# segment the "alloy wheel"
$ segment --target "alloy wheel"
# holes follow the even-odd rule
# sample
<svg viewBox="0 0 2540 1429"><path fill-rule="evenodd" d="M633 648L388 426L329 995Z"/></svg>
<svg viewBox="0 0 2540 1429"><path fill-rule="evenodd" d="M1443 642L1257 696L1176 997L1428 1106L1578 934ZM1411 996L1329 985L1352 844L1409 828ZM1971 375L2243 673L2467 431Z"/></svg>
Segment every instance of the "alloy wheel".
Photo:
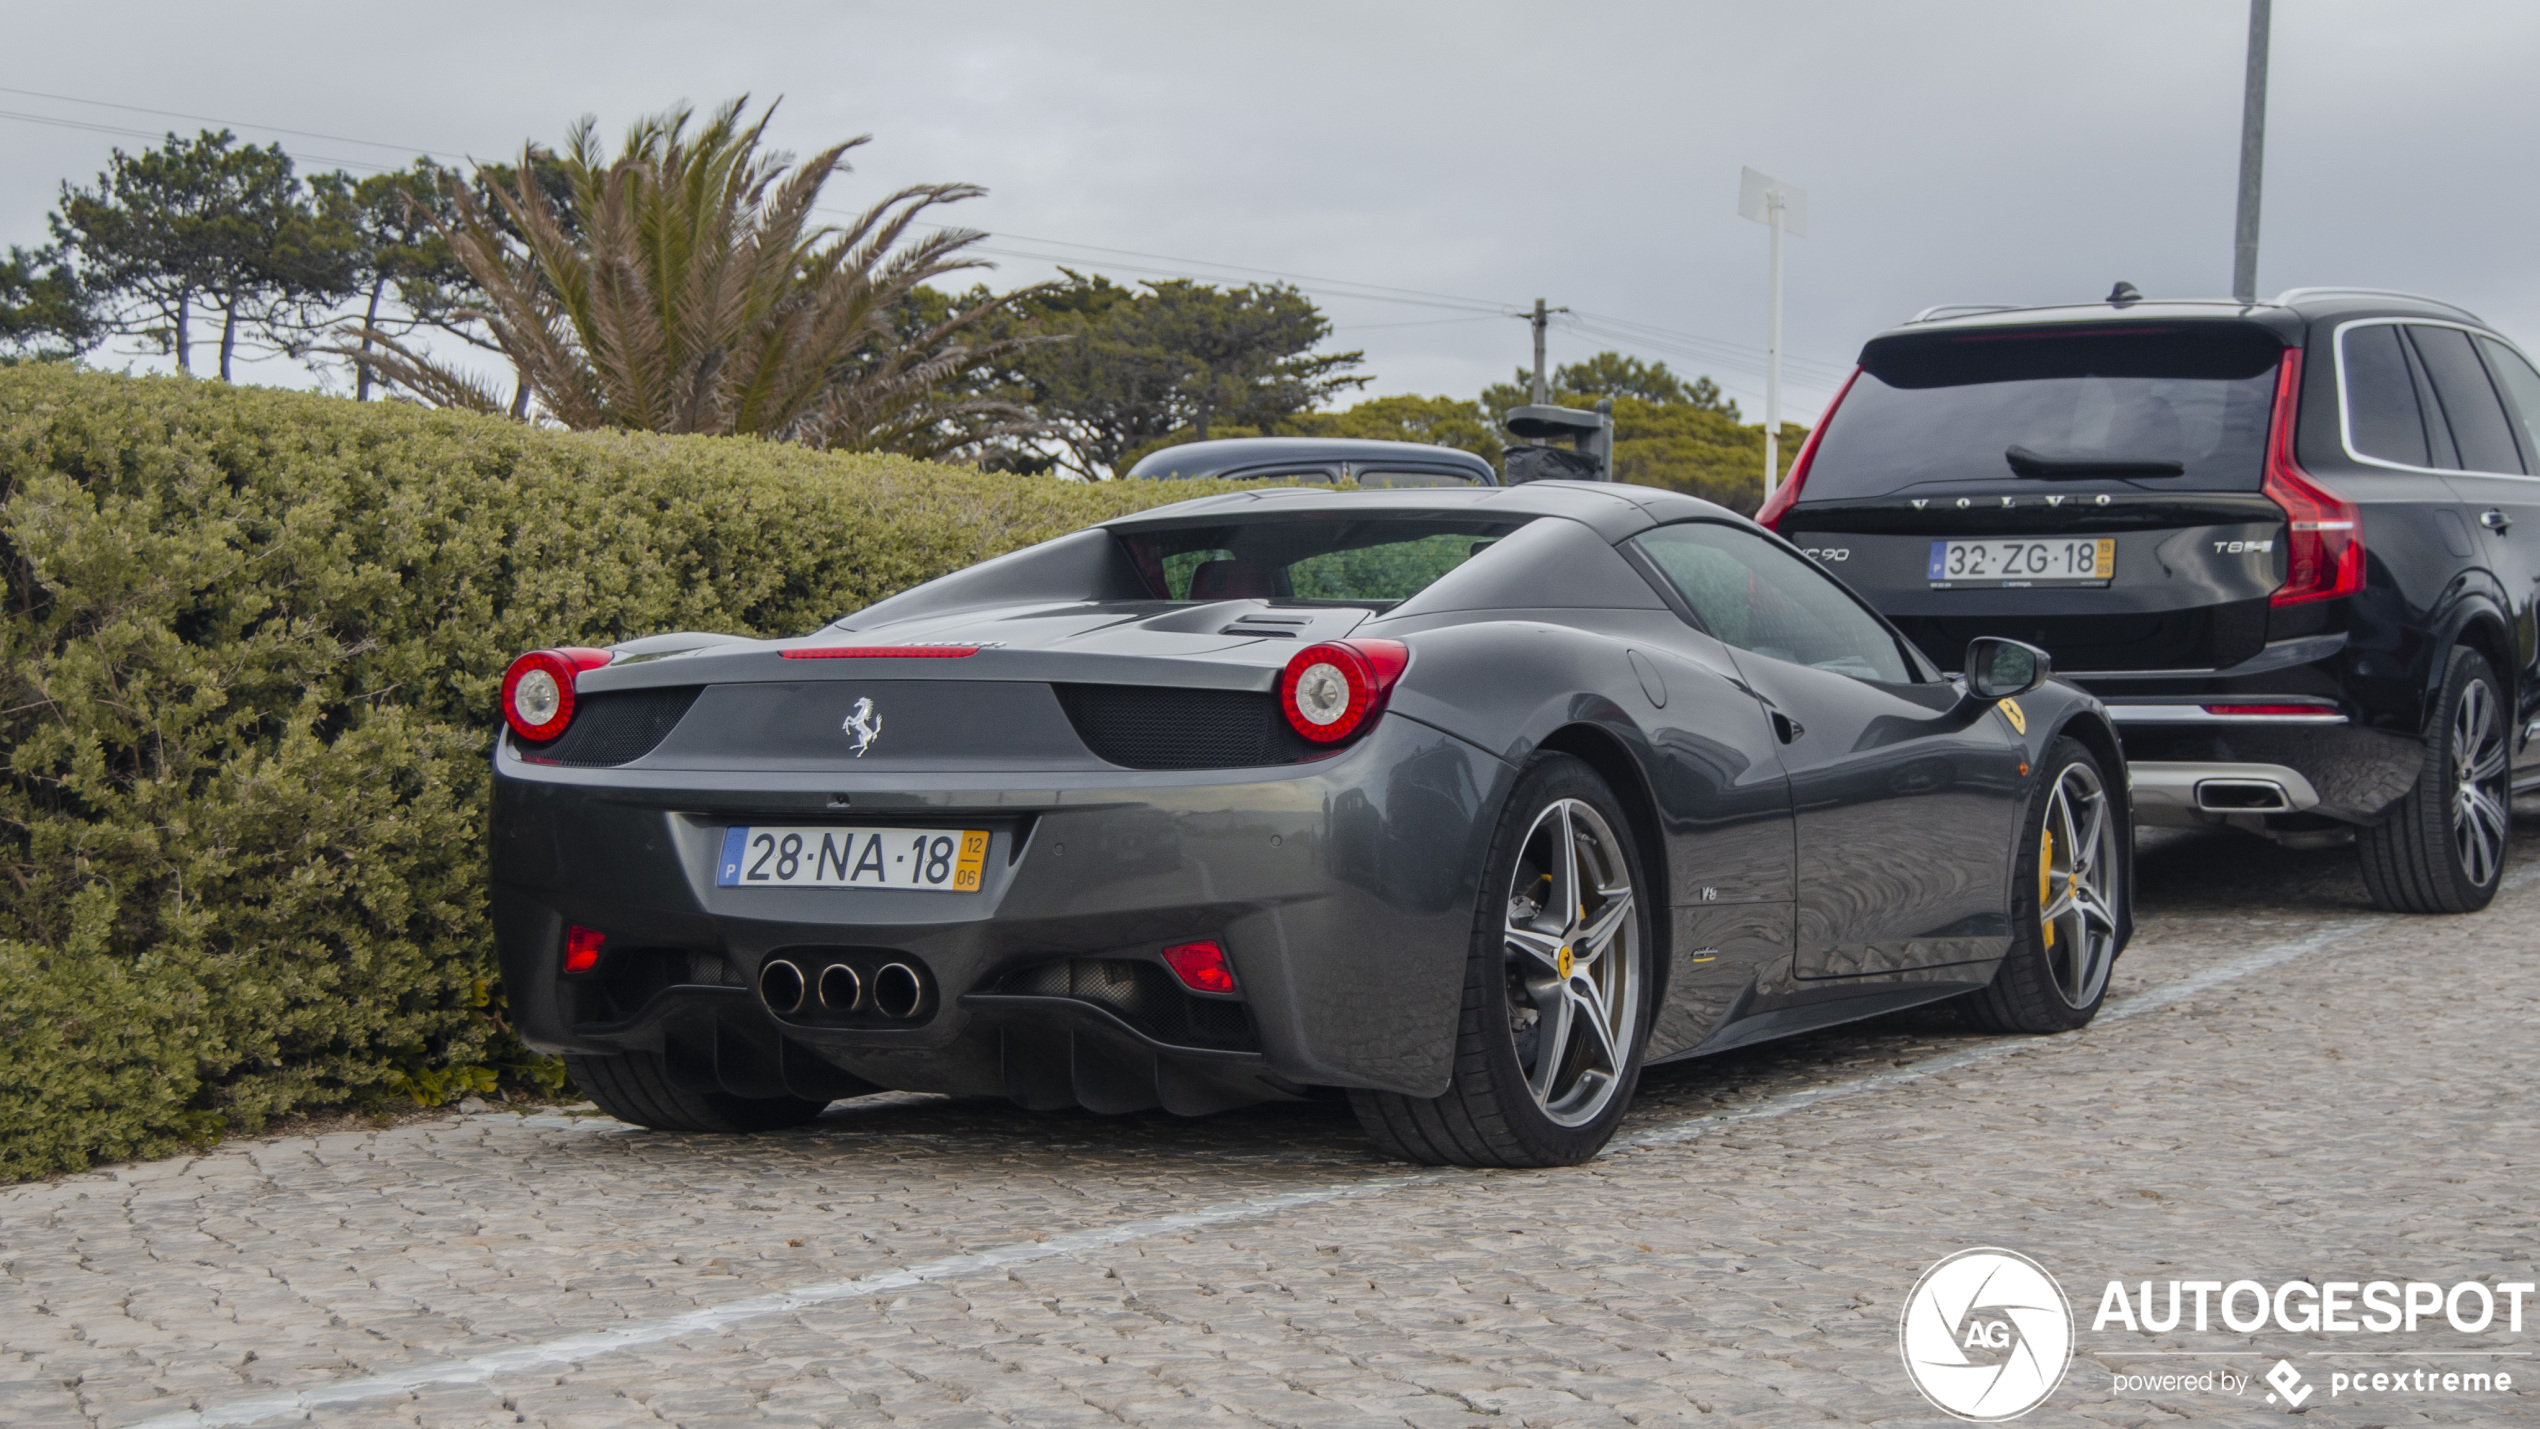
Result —
<svg viewBox="0 0 2540 1429"><path fill-rule="evenodd" d="M2452 804L2452 837L2461 872L2474 885L2484 886L2495 878L2504 856L2508 825L2505 785L2507 762L2503 724L2493 688L2483 679L2472 678L2461 686L2449 733L2455 786Z"/></svg>
<svg viewBox="0 0 2540 1429"><path fill-rule="evenodd" d="M2103 991L2116 954L2118 922L2111 896L2120 869L2107 793L2096 772L2083 763L2066 765L2049 792L2040 847L2039 891L2041 935L2051 979L2060 997L2074 1010L2090 1006Z"/></svg>
<svg viewBox="0 0 2540 1429"><path fill-rule="evenodd" d="M1602 1114L1622 1086L1641 995L1636 911L1624 847L1610 823L1589 803L1565 797L1545 806L1525 835L1507 896L1505 927L1507 1012L1519 1064L1533 1099L1549 1119L1562 1126L1581 1126Z"/></svg>

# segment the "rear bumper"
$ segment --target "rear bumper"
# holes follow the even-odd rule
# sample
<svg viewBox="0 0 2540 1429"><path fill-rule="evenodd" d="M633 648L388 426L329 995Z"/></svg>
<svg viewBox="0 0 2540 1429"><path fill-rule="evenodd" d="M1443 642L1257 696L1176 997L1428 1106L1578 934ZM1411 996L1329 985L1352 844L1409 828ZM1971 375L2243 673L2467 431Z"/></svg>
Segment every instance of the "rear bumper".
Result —
<svg viewBox="0 0 2540 1429"><path fill-rule="evenodd" d="M2315 718L2175 719L2166 707L2110 706L2127 757L2139 818L2148 825L2191 826L2214 823L2233 815L2312 814L2352 824L2374 823L2415 785L2422 763L2423 745L2416 737Z"/></svg>
<svg viewBox="0 0 2540 1429"><path fill-rule="evenodd" d="M745 1095L843 1095L866 1086L1014 1097L1028 1105L1205 1110L1309 1086L1359 1086L1433 1096L1446 1084L1481 861L1510 773L1493 755L1396 713L1346 753L1310 764L1250 770L917 776L866 772L706 774L657 769L556 769L496 756L493 822L493 910L508 995L520 1035L544 1051L662 1052L677 1073ZM720 888L713 876L723 828L751 821L990 829L987 877L977 895L868 890ZM915 968L925 985L920 1011L906 1018L770 1010L756 990L763 967L781 956L816 979L824 966L847 964L868 980L891 961ZM1195 1012L1166 996L1092 994L1105 970L1154 968L1163 944L1206 937L1222 942L1238 981L1238 1009ZM560 951L568 923L602 931L609 941L597 974L565 976ZM1024 976L1054 964L1097 965L1091 973Z"/></svg>
<svg viewBox="0 0 2540 1429"><path fill-rule="evenodd" d="M2279 764L2141 761L2128 764L2131 798L2138 822L2158 826L2195 826L2233 815L2298 813L2316 810L2322 799L2302 771Z"/></svg>
<svg viewBox="0 0 2540 1429"><path fill-rule="evenodd" d="M2137 803L2146 824L2203 825L2238 816L2312 815L2351 824L2372 824L2413 787L2422 764L2420 669L2346 632L2274 641L2246 662L2211 671L2097 671L2065 675L2103 699L2114 721L2135 779ZM2216 713L2207 707L2285 706L2302 708L2299 714ZM2237 810L2213 807L2235 784L2254 802ZM2283 790L2282 808L2254 801L2269 782Z"/></svg>

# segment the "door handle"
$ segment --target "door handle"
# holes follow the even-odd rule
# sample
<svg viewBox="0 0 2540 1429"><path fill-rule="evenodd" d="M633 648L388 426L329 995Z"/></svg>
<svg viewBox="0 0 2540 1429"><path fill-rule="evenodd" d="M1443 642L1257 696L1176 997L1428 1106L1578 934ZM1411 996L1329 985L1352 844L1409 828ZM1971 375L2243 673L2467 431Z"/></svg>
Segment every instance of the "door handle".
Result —
<svg viewBox="0 0 2540 1429"><path fill-rule="evenodd" d="M2501 534L2507 531L2512 524L2511 520L2500 508L2490 508L2479 516L2480 524L2490 530Z"/></svg>
<svg viewBox="0 0 2540 1429"><path fill-rule="evenodd" d="M1774 729L1780 741L1785 744L1793 743L1805 733L1804 726L1778 710L1772 710L1770 714Z"/></svg>

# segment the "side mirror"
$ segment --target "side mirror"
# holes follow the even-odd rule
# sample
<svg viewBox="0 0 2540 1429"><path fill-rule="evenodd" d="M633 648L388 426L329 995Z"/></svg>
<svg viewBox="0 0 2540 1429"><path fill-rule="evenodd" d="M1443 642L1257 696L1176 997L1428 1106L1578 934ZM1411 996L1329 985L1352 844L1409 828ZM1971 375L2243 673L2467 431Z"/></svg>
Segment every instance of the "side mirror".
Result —
<svg viewBox="0 0 2540 1429"><path fill-rule="evenodd" d="M1965 681L1969 695L1988 701L2015 697L2034 690L2052 676L2051 656L2040 648L2002 637L1977 637L1968 643L1965 653Z"/></svg>

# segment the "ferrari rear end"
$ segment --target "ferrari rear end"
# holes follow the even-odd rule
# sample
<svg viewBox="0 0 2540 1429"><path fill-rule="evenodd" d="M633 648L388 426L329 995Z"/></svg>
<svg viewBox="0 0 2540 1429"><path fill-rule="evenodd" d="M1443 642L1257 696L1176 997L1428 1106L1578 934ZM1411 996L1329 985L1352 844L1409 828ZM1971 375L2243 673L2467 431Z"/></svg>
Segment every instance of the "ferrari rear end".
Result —
<svg viewBox="0 0 2540 1429"><path fill-rule="evenodd" d="M1140 544L1092 530L935 583L803 641L684 636L522 656L504 683L505 730L494 754L493 901L507 992L521 1034L617 1092L602 1103L709 1110L638 1119L700 1126L882 1089L1008 1096L1025 1107L1197 1113L1335 1086L1435 1095L1447 1071L1484 841L1506 766L1479 747L1385 709L1412 651L1352 633L1394 602L1480 550L1505 528L1458 517L1408 535L1438 568L1359 570L1356 601L1271 589L1305 566L1255 560L1204 527Z"/></svg>

